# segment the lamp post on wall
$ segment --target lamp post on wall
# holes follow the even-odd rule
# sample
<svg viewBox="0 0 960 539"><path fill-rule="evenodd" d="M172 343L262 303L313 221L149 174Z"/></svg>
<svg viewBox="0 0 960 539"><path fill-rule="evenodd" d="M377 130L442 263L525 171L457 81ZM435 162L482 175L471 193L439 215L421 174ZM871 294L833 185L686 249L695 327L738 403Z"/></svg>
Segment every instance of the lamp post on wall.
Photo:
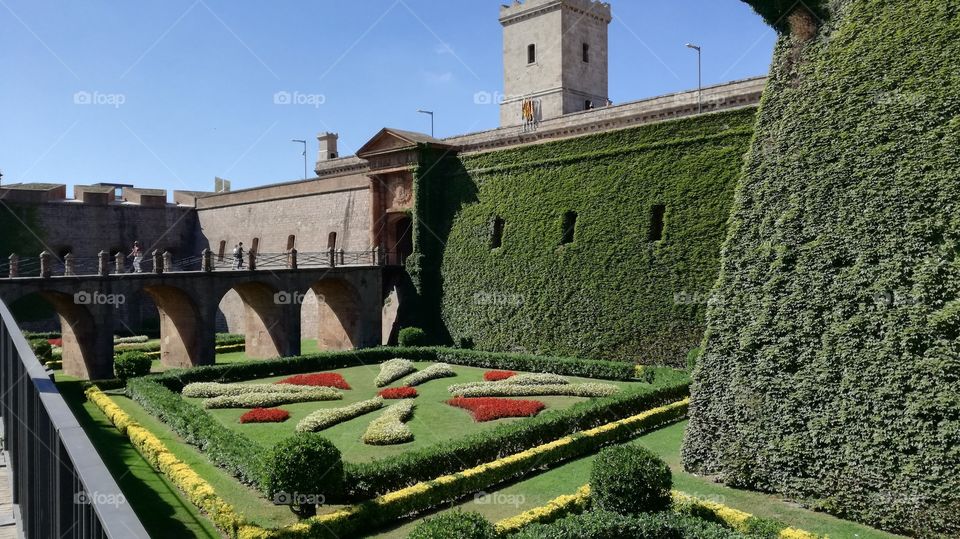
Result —
<svg viewBox="0 0 960 539"><path fill-rule="evenodd" d="M702 50L700 46L688 42L685 46L697 52L698 62L698 113L702 113Z"/></svg>
<svg viewBox="0 0 960 539"><path fill-rule="evenodd" d="M306 180L307 178L307 163L306 144L307 144L306 140L296 139L292 139L291 142L303 144L303 151L304 173L303 179Z"/></svg>
<svg viewBox="0 0 960 539"><path fill-rule="evenodd" d="M427 114L430 116L431 126L431 137L434 137L434 112L420 109L417 110L418 113Z"/></svg>

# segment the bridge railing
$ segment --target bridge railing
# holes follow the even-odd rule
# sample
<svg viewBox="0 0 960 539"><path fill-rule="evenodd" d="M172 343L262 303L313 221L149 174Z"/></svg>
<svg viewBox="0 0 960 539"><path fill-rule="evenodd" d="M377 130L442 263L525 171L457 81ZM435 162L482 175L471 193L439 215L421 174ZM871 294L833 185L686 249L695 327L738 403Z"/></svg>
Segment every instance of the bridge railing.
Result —
<svg viewBox="0 0 960 539"><path fill-rule="evenodd" d="M157 269L161 268L163 272L187 272L249 270L265 270L351 266L363 267L405 264L405 256L400 253L375 249L359 251L331 250L316 252L299 252L295 250L279 253L245 252L242 265L239 269L236 259L231 255L220 257L206 250L203 254L175 259L168 253L145 254L138 264L141 273L158 273ZM123 253L110 256L104 253L96 257L77 257L69 254L59 259L46 252L38 256L22 258L12 254L7 260L0 261L0 279L75 276L98 276L117 275L136 272L137 262ZM209 270L203 260L209 256Z"/></svg>
<svg viewBox="0 0 960 539"><path fill-rule="evenodd" d="M113 478L56 387L29 347L5 304L0 302L0 413L3 427L2 448L9 452L10 471L12 478L12 501L19 506L19 524L25 538L148 538L147 533Z"/></svg>

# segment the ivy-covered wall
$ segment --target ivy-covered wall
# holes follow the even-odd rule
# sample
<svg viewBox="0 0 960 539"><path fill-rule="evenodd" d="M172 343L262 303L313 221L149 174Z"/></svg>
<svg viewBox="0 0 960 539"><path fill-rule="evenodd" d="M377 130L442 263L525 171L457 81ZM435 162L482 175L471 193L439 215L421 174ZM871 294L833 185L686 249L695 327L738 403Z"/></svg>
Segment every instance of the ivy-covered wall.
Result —
<svg viewBox="0 0 960 539"><path fill-rule="evenodd" d="M513 351L679 365L703 337L705 298L717 275L720 249L733 192L752 133L755 108L735 111L459 158L424 159L417 176L417 224L414 244L423 257L415 257L413 274L431 275L422 289L443 314L436 326L456 344L487 350ZM665 206L662 240L650 241L653 206ZM564 217L569 211L577 214L573 242L562 246ZM493 219L503 218L502 246L491 249ZM419 265L435 261L433 268Z"/></svg>
<svg viewBox="0 0 960 539"><path fill-rule="evenodd" d="M730 484L784 493L817 507L891 530L918 535L960 537L960 259L960 3L956 0L834 0L818 34L806 42L787 35L778 40L770 82L764 95L744 177L737 189L718 282L710 303L705 350L695 370L690 422L683 453L686 468L697 473L716 474Z"/></svg>

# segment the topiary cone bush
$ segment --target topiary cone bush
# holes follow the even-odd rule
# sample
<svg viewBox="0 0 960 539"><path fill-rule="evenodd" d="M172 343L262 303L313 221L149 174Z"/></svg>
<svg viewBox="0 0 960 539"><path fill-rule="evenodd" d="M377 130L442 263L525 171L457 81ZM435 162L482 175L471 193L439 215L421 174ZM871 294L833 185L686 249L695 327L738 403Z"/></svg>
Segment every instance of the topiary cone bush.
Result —
<svg viewBox="0 0 960 539"><path fill-rule="evenodd" d="M274 446L269 461L266 482L269 497L278 505L289 505L294 513L303 518L316 515L316 505L321 505L339 496L342 491L344 478L342 458L340 451L328 440L317 433L298 433L293 436L280 441Z"/></svg>
<svg viewBox="0 0 960 539"><path fill-rule="evenodd" d="M643 447L630 445L620 445L602 450L592 466L590 482L593 502L602 509L627 515L668 510L671 505L672 476L669 467L661 458Z"/></svg>
<svg viewBox="0 0 960 539"><path fill-rule="evenodd" d="M426 346L427 344L427 338L426 333L422 329L415 327L408 327L400 330L398 336L398 344L403 347Z"/></svg>
<svg viewBox="0 0 960 539"><path fill-rule="evenodd" d="M495 527L481 514L474 512L467 512L456 511L442 514L436 517L427 519L417 525L407 538L411 539L493 539L498 536Z"/></svg>
<svg viewBox="0 0 960 539"><path fill-rule="evenodd" d="M122 353L115 357L114 362L114 372L117 378L124 380L149 374L152 362L151 358L145 353L141 351L131 350Z"/></svg>

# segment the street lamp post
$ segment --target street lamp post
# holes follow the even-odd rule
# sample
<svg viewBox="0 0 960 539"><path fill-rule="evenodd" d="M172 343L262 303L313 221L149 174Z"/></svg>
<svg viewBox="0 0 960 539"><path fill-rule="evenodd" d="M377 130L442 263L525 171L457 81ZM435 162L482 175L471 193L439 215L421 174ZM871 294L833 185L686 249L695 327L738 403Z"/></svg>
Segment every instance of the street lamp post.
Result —
<svg viewBox="0 0 960 539"><path fill-rule="evenodd" d="M306 180L307 178L307 158L306 147L307 143L306 140L298 139L292 139L291 142L303 144L303 152L304 172L303 179Z"/></svg>
<svg viewBox="0 0 960 539"><path fill-rule="evenodd" d="M688 42L685 46L696 51L698 58L698 113L702 113L702 50L700 46Z"/></svg>
<svg viewBox="0 0 960 539"><path fill-rule="evenodd" d="M420 109L417 110L418 113L427 114L430 116L431 120L431 137L434 137L434 112Z"/></svg>

